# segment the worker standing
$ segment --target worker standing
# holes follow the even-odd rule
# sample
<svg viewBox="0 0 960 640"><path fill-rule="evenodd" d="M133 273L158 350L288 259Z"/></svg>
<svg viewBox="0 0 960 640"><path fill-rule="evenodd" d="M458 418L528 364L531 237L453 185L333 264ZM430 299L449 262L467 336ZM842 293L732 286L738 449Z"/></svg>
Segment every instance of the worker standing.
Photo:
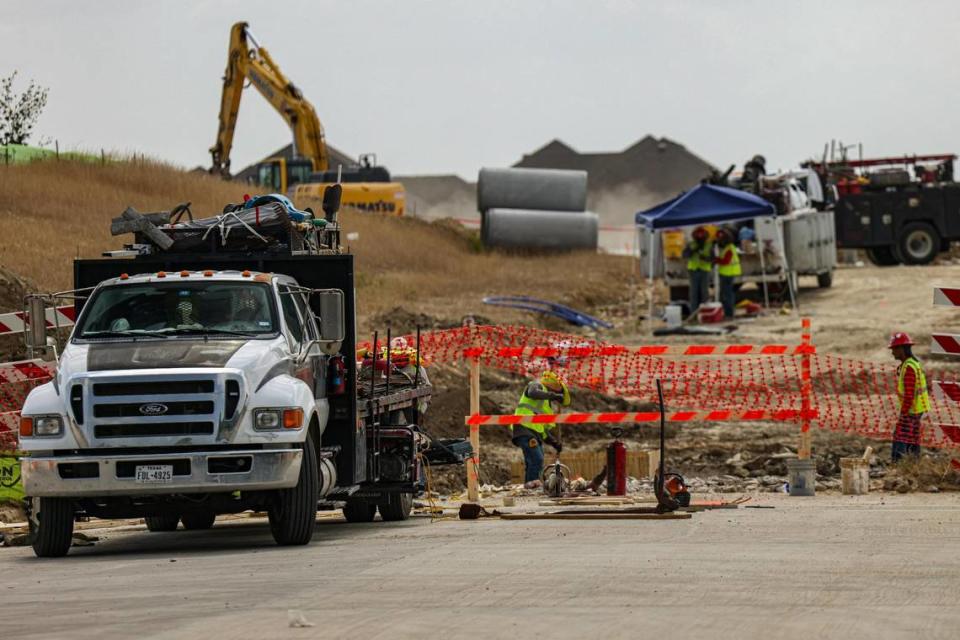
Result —
<svg viewBox="0 0 960 640"><path fill-rule="evenodd" d="M718 247L718 256L715 260L718 270L720 288L719 295L723 310L725 319L730 320L734 318L736 295L734 288L734 280L742 274L738 251L736 246L734 234L725 227L717 231L716 240Z"/></svg>
<svg viewBox="0 0 960 640"><path fill-rule="evenodd" d="M684 248L683 255L687 260L687 267L689 283L689 295L690 313L694 314L701 305L709 300L709 281L713 263L713 244L705 227L697 226L692 233L692 239Z"/></svg>
<svg viewBox="0 0 960 640"><path fill-rule="evenodd" d="M892 461L896 462L907 455L919 456L920 450L921 422L923 414L929 411L930 405L926 378L922 366L912 353L913 342L908 334L899 332L892 335L889 345L893 355L900 363L897 370L897 393L900 405L898 417L893 436Z"/></svg>
<svg viewBox="0 0 960 640"><path fill-rule="evenodd" d="M562 451L562 444L548 432L557 427L556 423L530 423L511 426L512 442L523 451L525 469L524 480L526 488L535 488L539 482L544 463L543 442L551 445L558 454ZM542 373L538 381L531 381L526 387L519 400L515 415L545 415L557 413L553 403L569 406L571 399L569 390L556 373L548 370Z"/></svg>

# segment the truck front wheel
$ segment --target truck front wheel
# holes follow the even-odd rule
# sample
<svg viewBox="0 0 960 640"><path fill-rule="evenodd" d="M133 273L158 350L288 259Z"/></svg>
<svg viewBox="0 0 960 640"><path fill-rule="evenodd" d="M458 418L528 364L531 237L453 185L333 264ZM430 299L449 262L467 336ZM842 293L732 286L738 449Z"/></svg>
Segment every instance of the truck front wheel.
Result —
<svg viewBox="0 0 960 640"><path fill-rule="evenodd" d="M64 498L42 497L33 500L33 512L30 517L29 523L32 536L32 546L36 557L61 557L66 555L71 545L74 525L74 507L72 501Z"/></svg>
<svg viewBox="0 0 960 640"><path fill-rule="evenodd" d="M310 542L316 522L317 505L319 496L319 474L316 453L311 437L309 434L306 441L301 447L303 454L298 483L294 488L280 490L274 503L268 510L271 531L276 542L281 545L304 545Z"/></svg>
<svg viewBox="0 0 960 640"><path fill-rule="evenodd" d="M908 224L901 230L898 240L898 246L899 252L906 264L918 265L929 264L939 253L941 242L938 232L929 224L920 222Z"/></svg>
<svg viewBox="0 0 960 640"><path fill-rule="evenodd" d="M400 521L408 519L412 510L413 502L413 495L410 493L389 493L379 502L378 506L382 520L387 521Z"/></svg>

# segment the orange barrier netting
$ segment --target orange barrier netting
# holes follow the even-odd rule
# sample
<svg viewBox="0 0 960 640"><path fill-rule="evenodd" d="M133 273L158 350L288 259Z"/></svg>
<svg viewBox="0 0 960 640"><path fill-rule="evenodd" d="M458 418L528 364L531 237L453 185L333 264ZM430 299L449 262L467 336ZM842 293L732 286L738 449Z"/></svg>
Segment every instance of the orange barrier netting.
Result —
<svg viewBox="0 0 960 640"><path fill-rule="evenodd" d="M662 378L669 410L729 411L744 414L753 411L791 422L803 406L802 363L804 356L810 359L811 373L810 406L816 427L889 441L897 422L896 363L877 363L821 353L798 344L768 345L712 345L623 347L584 337L527 327L505 326L472 326L424 333L421 338L422 352L428 363L459 364L476 357L483 366L531 377L550 367L561 372L569 385L636 400L641 411L656 405L655 379ZM928 369L927 378L933 388L930 412L924 416L919 433L904 434L902 439L933 447L960 447L960 379L955 373ZM0 449L13 445L17 414L30 388L51 379L52 363L29 361L0 366Z"/></svg>
<svg viewBox="0 0 960 640"><path fill-rule="evenodd" d="M800 344L768 345L698 345L694 348L669 346L626 347L579 336L526 327L504 326L471 326L427 333L421 337L423 355L428 362L454 364L477 358L482 366L530 377L548 368L560 371L569 385L633 399L648 407L656 404L656 378L663 379L668 409L710 410L739 412L762 411L770 415L796 416L803 404L802 365L804 357L810 358L810 409L818 416L812 421L815 427L887 440L891 439L898 416L899 405L896 393L896 362L878 363L819 353ZM904 433L901 439L932 447L960 447L960 425L960 380L951 372L928 370L927 377L936 391L931 393L931 411L924 417L920 433ZM955 391L953 399L942 387Z"/></svg>

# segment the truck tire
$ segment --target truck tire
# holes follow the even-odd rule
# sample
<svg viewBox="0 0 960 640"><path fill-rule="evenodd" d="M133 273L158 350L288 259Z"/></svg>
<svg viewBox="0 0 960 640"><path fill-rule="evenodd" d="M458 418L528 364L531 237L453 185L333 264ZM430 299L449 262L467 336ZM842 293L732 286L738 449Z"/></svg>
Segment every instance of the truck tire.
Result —
<svg viewBox="0 0 960 640"><path fill-rule="evenodd" d="M867 257L874 265L883 267L888 266L894 266L900 263L899 259L894 254L892 247L876 247L867 249L865 251Z"/></svg>
<svg viewBox="0 0 960 640"><path fill-rule="evenodd" d="M308 544L312 537L316 521L317 506L319 495L319 475L316 451L312 441L312 437L308 434L306 442L301 445L302 461L297 485L291 488L278 491L275 502L268 510L271 533L278 544L287 546Z"/></svg>
<svg viewBox="0 0 960 640"><path fill-rule="evenodd" d="M832 271L833 270L817 274L817 282L819 288L830 288L832 285Z"/></svg>
<svg viewBox="0 0 960 640"><path fill-rule="evenodd" d="M413 502L413 495L410 493L390 493L383 497L378 504L378 508L383 521L400 521L408 519L412 510Z"/></svg>
<svg viewBox="0 0 960 640"><path fill-rule="evenodd" d="M171 515L166 514L157 516L148 516L144 518L147 529L151 532L169 532L177 529L180 518L178 515Z"/></svg>
<svg viewBox="0 0 960 640"><path fill-rule="evenodd" d="M377 511L377 504L362 500L353 500L347 502L344 506L342 511L347 522L356 523L364 523L373 521Z"/></svg>
<svg viewBox="0 0 960 640"><path fill-rule="evenodd" d="M74 523L74 507L72 501L66 498L42 497L34 500L33 504L36 512L31 514L30 521L30 529L32 540L32 545L35 555L42 558L51 557L62 557L67 554L72 543Z"/></svg>
<svg viewBox="0 0 960 640"><path fill-rule="evenodd" d="M906 224L901 231L898 238L898 246L899 252L905 264L918 265L930 264L938 254L940 249L941 239L935 228L925 222Z"/></svg>
<svg viewBox="0 0 960 640"><path fill-rule="evenodd" d="M181 520L186 530L206 530L212 528L216 518L216 514L212 511L202 511L196 512L186 513L181 516Z"/></svg>

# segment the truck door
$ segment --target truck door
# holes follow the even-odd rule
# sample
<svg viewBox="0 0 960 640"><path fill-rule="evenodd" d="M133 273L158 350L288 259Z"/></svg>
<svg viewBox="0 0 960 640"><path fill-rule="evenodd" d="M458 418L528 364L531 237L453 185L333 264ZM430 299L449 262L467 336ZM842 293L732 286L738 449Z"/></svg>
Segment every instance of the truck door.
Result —
<svg viewBox="0 0 960 640"><path fill-rule="evenodd" d="M281 306L287 331L287 339L296 364L294 376L308 384L313 391L315 397L317 397L317 381L315 373L316 364L311 357L304 361L299 361L298 357L309 341L301 309L303 295L298 289L282 283L278 288L280 294Z"/></svg>

